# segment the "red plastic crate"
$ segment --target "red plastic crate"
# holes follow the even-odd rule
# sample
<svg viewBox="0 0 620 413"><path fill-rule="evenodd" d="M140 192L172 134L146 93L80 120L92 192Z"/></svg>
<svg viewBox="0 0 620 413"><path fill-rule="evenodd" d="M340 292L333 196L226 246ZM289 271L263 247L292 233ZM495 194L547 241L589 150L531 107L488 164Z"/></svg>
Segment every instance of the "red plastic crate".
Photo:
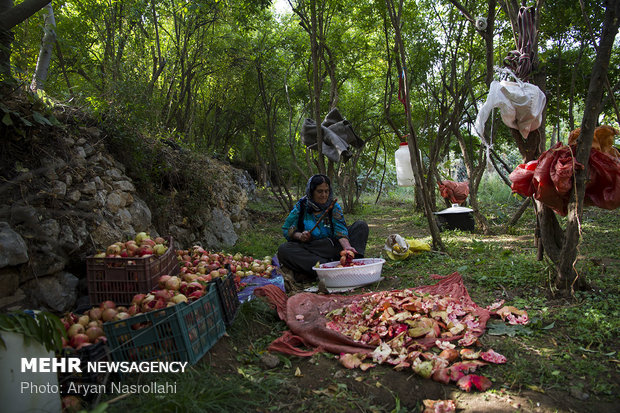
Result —
<svg viewBox="0 0 620 413"><path fill-rule="evenodd" d="M86 258L87 272L87 281L91 305L98 305L102 302L108 300L114 301L118 305L129 305L134 295L140 293L148 293L157 283L158 278L163 275L177 275L179 271L178 261L174 252L173 237L168 237L168 250L160 257L152 255L148 257L114 258L100 258L90 257Z"/></svg>

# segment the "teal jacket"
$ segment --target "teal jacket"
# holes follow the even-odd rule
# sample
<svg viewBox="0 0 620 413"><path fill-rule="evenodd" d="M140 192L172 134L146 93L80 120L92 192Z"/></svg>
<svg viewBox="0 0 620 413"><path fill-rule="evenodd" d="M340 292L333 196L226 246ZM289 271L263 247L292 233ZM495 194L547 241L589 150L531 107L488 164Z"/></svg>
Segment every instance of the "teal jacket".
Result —
<svg viewBox="0 0 620 413"><path fill-rule="evenodd" d="M311 232L313 239L320 239L332 237L332 228L333 225L333 238L337 240L344 237L348 239L348 232L341 206L336 202L332 210L331 219L332 226L328 223L329 213L323 218L318 226ZM293 240L291 237L294 232L302 230L297 228L298 224L299 215L301 207L300 201L298 201L287 217L282 227L283 236L289 241ZM322 212L315 212L306 206L304 209L304 214L303 218L304 226L303 230L309 230L315 225Z"/></svg>

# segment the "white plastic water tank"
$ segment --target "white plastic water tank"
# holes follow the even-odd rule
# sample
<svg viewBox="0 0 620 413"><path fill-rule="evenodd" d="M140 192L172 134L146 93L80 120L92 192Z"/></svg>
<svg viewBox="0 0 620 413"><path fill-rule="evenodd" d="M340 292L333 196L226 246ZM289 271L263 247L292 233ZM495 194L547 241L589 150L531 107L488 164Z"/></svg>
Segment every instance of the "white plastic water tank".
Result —
<svg viewBox="0 0 620 413"><path fill-rule="evenodd" d="M410 154L407 142L401 142L399 147L395 154L395 158L397 178L397 182L399 186L415 186L415 181L413 172L411 162Z"/></svg>
<svg viewBox="0 0 620 413"><path fill-rule="evenodd" d="M61 400L57 372L21 372L21 358L35 359L38 363L38 358L55 358L54 351L48 351L34 339L30 339L27 345L23 335L11 332L4 331L0 332L7 349L0 349L0 399L4 407L0 410L18 413L42 412L61 413Z"/></svg>

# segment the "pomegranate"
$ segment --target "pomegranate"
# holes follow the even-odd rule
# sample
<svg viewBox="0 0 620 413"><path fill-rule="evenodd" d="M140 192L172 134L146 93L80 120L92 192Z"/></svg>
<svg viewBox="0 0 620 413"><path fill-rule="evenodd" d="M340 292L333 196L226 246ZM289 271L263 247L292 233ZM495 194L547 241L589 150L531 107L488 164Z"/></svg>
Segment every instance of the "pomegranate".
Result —
<svg viewBox="0 0 620 413"><path fill-rule="evenodd" d="M85 333L91 343L94 343L97 338L105 334L101 327L93 326L95 327L89 327L86 331Z"/></svg>
<svg viewBox="0 0 620 413"><path fill-rule="evenodd" d="M80 400L77 396L72 395L68 395L63 397L61 402L62 406L62 411L68 413L76 413L83 408L82 404Z"/></svg>
<svg viewBox="0 0 620 413"><path fill-rule="evenodd" d="M83 325L78 323L76 323L69 327L67 331L67 335L72 339L75 335L84 333L85 329Z"/></svg>
<svg viewBox="0 0 620 413"><path fill-rule="evenodd" d="M116 310L113 308L108 308L103 311L102 318L104 322L108 322L113 321L117 314L117 310Z"/></svg>
<svg viewBox="0 0 620 413"><path fill-rule="evenodd" d="M132 305L138 305L143 301L146 296L146 294L135 294L132 300Z"/></svg>
<svg viewBox="0 0 620 413"><path fill-rule="evenodd" d="M174 292L170 290L162 289L160 290L156 290L151 293L157 298L155 299L158 299L169 300L174 294Z"/></svg>
<svg viewBox="0 0 620 413"><path fill-rule="evenodd" d="M70 341L70 345L76 349L83 345L85 343L89 343L89 336L83 333L78 333L73 336Z"/></svg>
<svg viewBox="0 0 620 413"><path fill-rule="evenodd" d="M115 321L123 320L128 318L131 316L126 312L118 312L115 317L114 320Z"/></svg>
<svg viewBox="0 0 620 413"><path fill-rule="evenodd" d="M100 306L103 310L108 309L112 309L116 307L116 305L113 301L109 300L106 300L100 304Z"/></svg>
<svg viewBox="0 0 620 413"><path fill-rule="evenodd" d="M166 282L172 277L169 275L162 275L158 280L158 285L160 289L165 289L166 287Z"/></svg>
<svg viewBox="0 0 620 413"><path fill-rule="evenodd" d="M182 302L188 302L188 298L184 295L182 294L178 294L174 296L173 296L171 300L173 302L176 304L178 304Z"/></svg>
<svg viewBox="0 0 620 413"><path fill-rule="evenodd" d="M174 276L172 277L166 281L165 288L171 290L178 290L180 287L180 281L181 281L178 277Z"/></svg>
<svg viewBox="0 0 620 413"><path fill-rule="evenodd" d="M91 320L100 320L103 310L104 309L95 307L88 312L88 316L89 316Z"/></svg>
<svg viewBox="0 0 620 413"><path fill-rule="evenodd" d="M131 316L132 316L139 313L140 311L140 309L139 304L133 304L128 308L127 313Z"/></svg>
<svg viewBox="0 0 620 413"><path fill-rule="evenodd" d="M204 291L202 290L196 290L189 295L189 300L192 301L193 301L202 297L203 295L204 297Z"/></svg>

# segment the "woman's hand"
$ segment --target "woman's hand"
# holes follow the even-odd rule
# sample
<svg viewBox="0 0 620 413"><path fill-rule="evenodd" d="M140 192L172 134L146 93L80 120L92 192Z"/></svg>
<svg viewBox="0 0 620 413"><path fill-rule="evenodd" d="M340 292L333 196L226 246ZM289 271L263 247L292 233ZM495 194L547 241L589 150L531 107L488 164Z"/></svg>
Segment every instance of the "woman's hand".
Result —
<svg viewBox="0 0 620 413"><path fill-rule="evenodd" d="M347 250L351 251L356 254L358 254L357 250L352 246L350 244L348 239L343 237L344 238L340 238L339 241L343 250Z"/></svg>
<svg viewBox="0 0 620 413"><path fill-rule="evenodd" d="M296 238L298 241L303 243L306 242L310 241L312 237L311 233L308 231L302 231L304 232L299 232L295 233Z"/></svg>

